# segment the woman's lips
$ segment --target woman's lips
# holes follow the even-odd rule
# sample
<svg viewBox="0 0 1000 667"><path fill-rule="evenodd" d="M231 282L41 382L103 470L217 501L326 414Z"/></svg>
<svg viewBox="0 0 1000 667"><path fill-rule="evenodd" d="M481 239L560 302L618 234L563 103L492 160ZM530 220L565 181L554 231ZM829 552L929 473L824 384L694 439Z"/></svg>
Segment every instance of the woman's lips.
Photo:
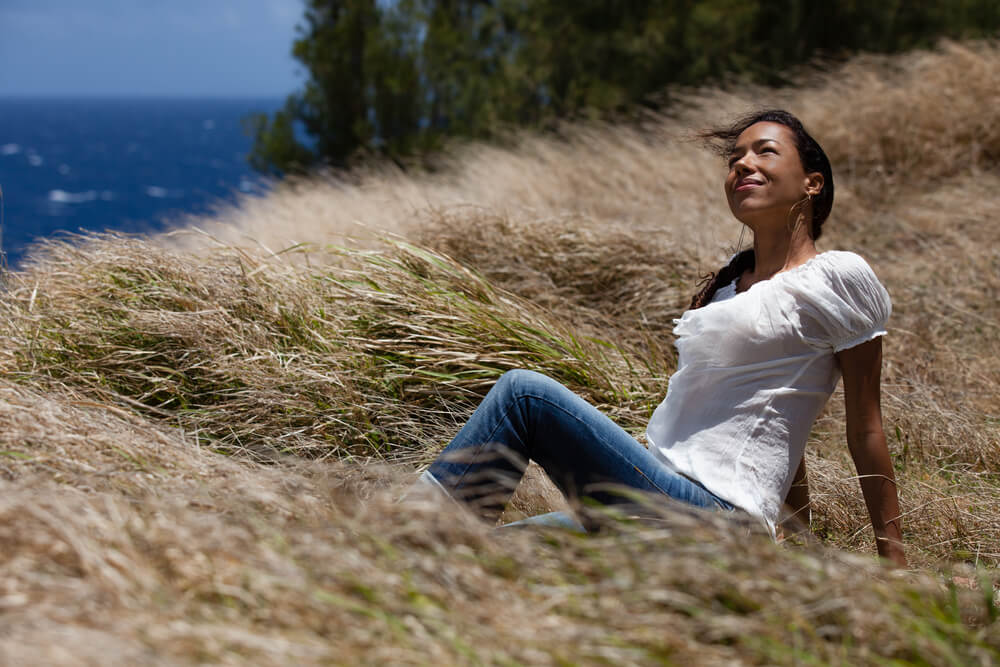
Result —
<svg viewBox="0 0 1000 667"><path fill-rule="evenodd" d="M738 183L735 189L737 192L751 189L763 185L763 183L758 181L752 180L745 180Z"/></svg>

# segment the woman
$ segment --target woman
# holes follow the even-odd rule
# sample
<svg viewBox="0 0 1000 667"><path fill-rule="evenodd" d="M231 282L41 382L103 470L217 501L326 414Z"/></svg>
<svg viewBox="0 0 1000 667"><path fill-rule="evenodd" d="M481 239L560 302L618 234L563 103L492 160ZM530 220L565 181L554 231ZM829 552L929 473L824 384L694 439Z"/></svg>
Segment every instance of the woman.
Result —
<svg viewBox="0 0 1000 667"><path fill-rule="evenodd" d="M496 519L522 476L528 458L537 461L567 496L585 495L605 504L623 503L622 486L662 494L697 507L740 509L763 520L773 533L784 498L800 508L808 503L803 484L790 494L797 473L804 480L803 453L811 425L843 375L847 418L847 439L873 526L879 555L905 567L896 486L881 422L880 405L881 338L891 307L888 295L862 257L848 252L817 252L815 244L833 204L833 178L827 156L792 114L774 109L749 115L730 127L703 135L729 159L725 190L732 214L753 233L753 247L734 256L698 293L675 327L678 363L666 396L647 424L648 450L582 399L546 376L527 371L511 371L502 377L452 442L421 478Z"/></svg>

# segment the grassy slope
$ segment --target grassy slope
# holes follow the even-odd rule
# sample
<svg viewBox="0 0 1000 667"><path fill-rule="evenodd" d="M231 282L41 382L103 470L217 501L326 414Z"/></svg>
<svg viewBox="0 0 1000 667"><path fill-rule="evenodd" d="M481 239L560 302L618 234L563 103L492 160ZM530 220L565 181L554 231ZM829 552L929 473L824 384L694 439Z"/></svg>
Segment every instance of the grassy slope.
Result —
<svg viewBox="0 0 1000 667"><path fill-rule="evenodd" d="M997 231L990 221L1000 182L993 160L1000 155L1000 50L984 45L947 45L940 52L889 59L860 58L827 75L808 77L797 91L692 92L690 117L652 122L646 135L615 127L569 127L566 143L524 136L512 150L475 146L457 149L446 174L423 178L373 170L348 182L301 183L196 224L203 232L146 241L106 237L40 248L25 271L8 276L0 335L0 620L0 661L16 663L358 662L665 662L989 664L1000 660L1000 634L993 590L1000 560L1000 356ZM721 166L683 138L689 129L753 105L779 103L802 115L834 159L839 199L821 247L856 249L868 258L891 291L895 308L886 347L884 418L900 483L912 573L892 576L877 565L844 438L839 396L817 423L808 452L814 503L812 532L777 547L753 530L673 509L656 529L630 527L598 537L495 532L433 502L392 503L414 468L444 443L498 374L509 367L537 367L562 380L638 434L674 364L669 329L699 276L719 264L739 233L721 202ZM519 495L518 510L537 511L557 502L547 481L536 476Z"/></svg>

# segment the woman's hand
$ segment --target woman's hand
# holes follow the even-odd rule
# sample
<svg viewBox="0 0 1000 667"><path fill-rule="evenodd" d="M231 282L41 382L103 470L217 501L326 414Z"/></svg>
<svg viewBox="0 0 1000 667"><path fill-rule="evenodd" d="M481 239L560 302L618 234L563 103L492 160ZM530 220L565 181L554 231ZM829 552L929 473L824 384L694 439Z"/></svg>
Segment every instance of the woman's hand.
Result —
<svg viewBox="0 0 1000 667"><path fill-rule="evenodd" d="M870 341L837 353L836 357L841 369L844 383L848 445L858 473L863 494L874 531L879 555L890 560L899 567L907 567L903 548L898 497L893 470L882 425L880 403L880 385L882 350L881 336Z"/></svg>

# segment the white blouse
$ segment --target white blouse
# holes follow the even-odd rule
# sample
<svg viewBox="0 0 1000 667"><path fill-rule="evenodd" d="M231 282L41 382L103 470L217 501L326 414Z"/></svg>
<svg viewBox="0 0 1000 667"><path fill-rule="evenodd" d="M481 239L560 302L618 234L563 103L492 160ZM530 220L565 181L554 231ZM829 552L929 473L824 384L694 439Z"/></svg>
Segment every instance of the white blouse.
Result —
<svg viewBox="0 0 1000 667"><path fill-rule="evenodd" d="M828 251L813 257L804 264L757 283L737 294L735 282L719 289L709 305L686 312L674 322L679 365L670 380L667 395L654 412L646 428L651 451L675 470L703 484L710 491L763 520L773 534L783 500L791 485L813 423L841 377L833 354L884 334L891 307L890 297L864 259L852 252Z"/></svg>

